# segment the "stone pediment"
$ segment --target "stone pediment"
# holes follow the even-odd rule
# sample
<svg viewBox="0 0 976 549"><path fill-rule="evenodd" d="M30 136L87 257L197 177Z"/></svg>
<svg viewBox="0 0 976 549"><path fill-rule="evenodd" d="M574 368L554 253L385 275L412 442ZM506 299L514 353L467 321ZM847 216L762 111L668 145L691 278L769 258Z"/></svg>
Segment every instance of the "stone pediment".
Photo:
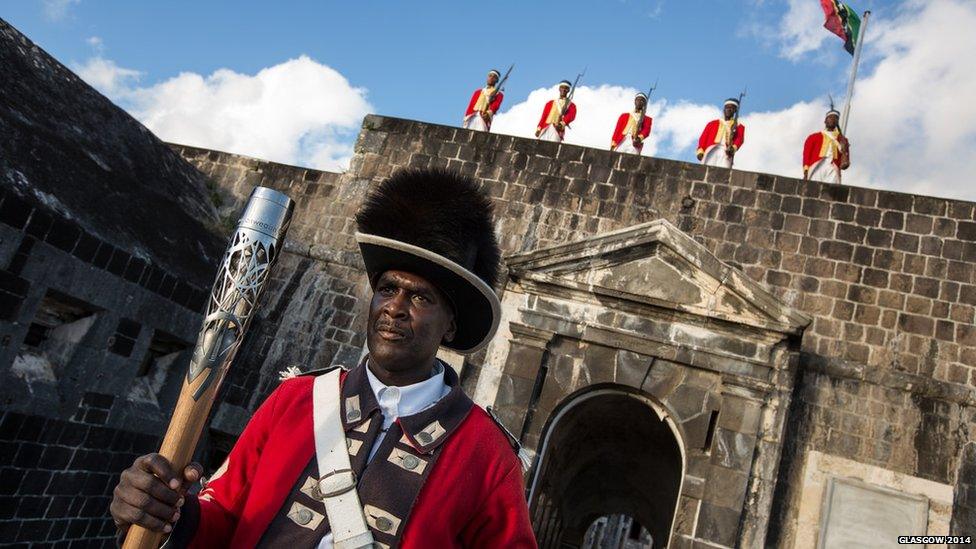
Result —
<svg viewBox="0 0 976 549"><path fill-rule="evenodd" d="M510 275L525 284L590 295L601 301L607 298L672 309L797 335L811 322L810 317L794 310L744 274L720 261L703 246L664 219L648 223L566 244L510 256L506 260Z"/></svg>

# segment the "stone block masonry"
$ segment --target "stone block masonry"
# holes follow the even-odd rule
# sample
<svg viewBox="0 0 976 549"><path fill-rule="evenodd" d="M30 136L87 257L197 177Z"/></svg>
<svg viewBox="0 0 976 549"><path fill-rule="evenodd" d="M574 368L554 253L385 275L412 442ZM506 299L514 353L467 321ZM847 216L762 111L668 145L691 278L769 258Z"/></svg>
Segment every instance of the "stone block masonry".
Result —
<svg viewBox="0 0 976 549"><path fill-rule="evenodd" d="M91 417L91 411L101 409L106 414L111 405L111 397L89 393L85 398L86 417L64 421L7 411L0 414L0 540L5 543L36 547L46 544L52 547L115 547L115 526L106 514L119 471L130 465L136 456L156 450L160 441L158 436L108 428L97 418Z"/></svg>
<svg viewBox="0 0 976 549"><path fill-rule="evenodd" d="M700 165L529 140L375 116L366 118L349 173L376 182L398 168L443 166L476 176L495 201L499 234L506 254L521 253L664 217L707 247L718 258L765 285L780 299L817 319L805 332L802 348L806 353L839 359L873 368L888 369L969 387L976 385L976 333L972 327L976 310L976 216L973 203L862 188L824 184L777 176L704 167Z"/></svg>

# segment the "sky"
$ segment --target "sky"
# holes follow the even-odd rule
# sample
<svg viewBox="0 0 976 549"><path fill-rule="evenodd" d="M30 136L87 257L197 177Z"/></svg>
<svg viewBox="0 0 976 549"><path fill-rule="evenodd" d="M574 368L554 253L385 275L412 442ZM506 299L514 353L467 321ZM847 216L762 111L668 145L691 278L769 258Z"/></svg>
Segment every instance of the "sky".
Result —
<svg viewBox="0 0 976 549"><path fill-rule="evenodd" d="M484 83L486 70L515 64L493 132L531 137L544 103L555 95L556 83L586 70L575 98L580 114L567 135L567 142L606 149L618 114L633 107L633 94L658 82L649 110L654 119L652 137L643 154L692 161L703 125L718 115L723 100L746 89L741 118L747 141L736 158L736 168L800 177L802 145L807 134L819 130L831 95L841 106L852 61L839 38L825 30L819 0L626 0L543 2L277 2L223 2L88 0L0 0L0 15L165 140L326 170L342 170L348 163L363 115L372 113L458 126L472 91ZM976 100L976 72L969 61L976 49L976 3L971 0L851 0L854 9L871 11L848 131L854 164L843 176L847 184L976 201Z"/></svg>

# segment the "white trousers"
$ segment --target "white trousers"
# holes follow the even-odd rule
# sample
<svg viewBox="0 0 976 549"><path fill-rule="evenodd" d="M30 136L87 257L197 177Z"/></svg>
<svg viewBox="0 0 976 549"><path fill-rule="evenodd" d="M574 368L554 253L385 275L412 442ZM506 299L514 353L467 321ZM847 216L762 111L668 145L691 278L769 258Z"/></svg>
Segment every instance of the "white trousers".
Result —
<svg viewBox="0 0 976 549"><path fill-rule="evenodd" d="M841 178L840 169L833 163L831 157L823 157L808 170L808 178L813 181L828 183L841 183Z"/></svg>
<svg viewBox="0 0 976 549"><path fill-rule="evenodd" d="M641 151L634 146L632 137L626 134L621 141L614 150L616 152L635 154L641 155Z"/></svg>
<svg viewBox="0 0 976 549"><path fill-rule="evenodd" d="M712 145L706 149L702 161L703 165L727 168L732 168L732 159L726 152L726 148L724 144L721 143Z"/></svg>
<svg viewBox="0 0 976 549"><path fill-rule="evenodd" d="M488 131L488 127L480 113L476 112L464 119L462 126L465 129L480 131Z"/></svg>
<svg viewBox="0 0 976 549"><path fill-rule="evenodd" d="M563 142L563 137L559 134L554 125L550 124L550 125L546 127L544 131L540 134L539 139L544 141L559 142Z"/></svg>

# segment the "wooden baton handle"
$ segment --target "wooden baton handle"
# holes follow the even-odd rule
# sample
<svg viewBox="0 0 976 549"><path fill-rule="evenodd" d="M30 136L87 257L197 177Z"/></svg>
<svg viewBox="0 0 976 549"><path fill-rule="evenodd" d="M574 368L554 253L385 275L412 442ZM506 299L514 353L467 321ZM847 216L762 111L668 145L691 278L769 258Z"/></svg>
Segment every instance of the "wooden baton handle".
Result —
<svg viewBox="0 0 976 549"><path fill-rule="evenodd" d="M206 376L199 376L191 383L184 377L183 386L170 423L163 440L159 452L169 463L182 482L184 469L189 464L213 404L216 393L220 383L211 383L198 400L193 400L194 393L206 380ZM152 531L137 525L132 525L128 531L123 545L123 549L157 549L160 545L165 533Z"/></svg>

